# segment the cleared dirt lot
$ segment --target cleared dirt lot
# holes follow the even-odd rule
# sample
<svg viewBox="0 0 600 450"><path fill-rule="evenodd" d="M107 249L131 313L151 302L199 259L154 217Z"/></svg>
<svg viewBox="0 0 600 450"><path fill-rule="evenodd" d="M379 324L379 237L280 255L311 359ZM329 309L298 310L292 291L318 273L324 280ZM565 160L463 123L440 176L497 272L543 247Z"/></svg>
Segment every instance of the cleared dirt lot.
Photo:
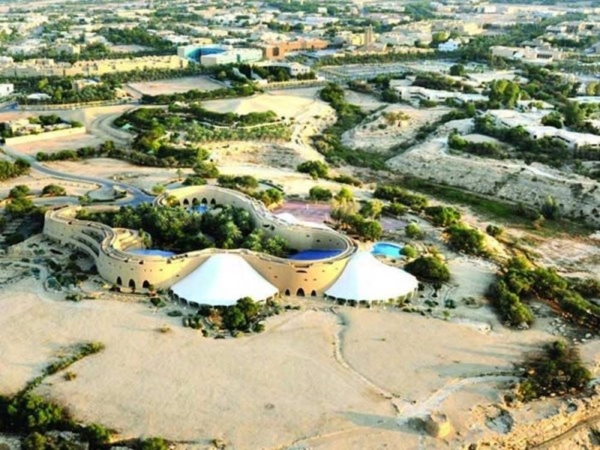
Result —
<svg viewBox="0 0 600 450"><path fill-rule="evenodd" d="M188 77L155 81L149 82L129 83L128 86L142 94L149 95L158 95L179 93L183 93L192 90L209 91L222 88L224 86L206 77L199 76L201 77Z"/></svg>
<svg viewBox="0 0 600 450"><path fill-rule="evenodd" d="M11 148L23 154L34 156L37 152L54 153L61 150L70 149L76 149L87 146L96 147L105 141L95 135L87 134L80 135L41 140L29 143L26 143L11 145Z"/></svg>
<svg viewBox="0 0 600 450"><path fill-rule="evenodd" d="M0 393L16 392L66 346L86 341L104 342L106 349L73 365L70 370L77 374L76 380L66 381L60 374L48 379L37 391L65 405L79 420L99 422L120 432L122 437L162 435L166 438L204 445L216 437L239 449L274 448L369 448L374 443L387 444L393 448L416 448L420 443L428 448L455 448L467 437L490 433L479 415L479 405L500 401L498 386L504 379L501 373L526 350L550 336L542 330L515 332L498 327L485 333L470 326L384 309L335 308L323 300L289 299L302 305L302 311L289 311L267 320L265 333L236 339L217 340L203 338L199 332L181 327L179 318L170 318L145 304L103 300L65 302L43 291L37 281L27 280L0 291L0 374ZM428 439L408 426L408 419L437 409L447 412L463 434L447 442ZM172 329L166 334L157 330L165 324Z"/></svg>

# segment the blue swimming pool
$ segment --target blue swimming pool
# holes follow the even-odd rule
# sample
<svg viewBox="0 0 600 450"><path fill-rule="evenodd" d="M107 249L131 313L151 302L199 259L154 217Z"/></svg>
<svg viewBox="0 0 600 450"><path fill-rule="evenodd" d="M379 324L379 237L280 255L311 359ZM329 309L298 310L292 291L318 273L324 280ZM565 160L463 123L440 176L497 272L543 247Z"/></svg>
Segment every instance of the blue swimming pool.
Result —
<svg viewBox="0 0 600 450"><path fill-rule="evenodd" d="M338 255L343 252L340 250L318 250L312 249L310 250L304 250L288 257L288 259L295 260L318 260L330 258Z"/></svg>
<svg viewBox="0 0 600 450"><path fill-rule="evenodd" d="M136 255L151 256L158 256L167 258L168 257L175 256L176 254L172 252L155 249L134 249L136 250L131 250L126 253L128 253Z"/></svg>
<svg viewBox="0 0 600 450"><path fill-rule="evenodd" d="M190 209L191 211L202 214L208 210L208 205L202 204L200 205L192 206Z"/></svg>
<svg viewBox="0 0 600 450"><path fill-rule="evenodd" d="M402 246L398 244L386 242L379 242L375 243L371 251L375 255L380 255L385 256L391 258L398 258L402 257L401 253Z"/></svg>

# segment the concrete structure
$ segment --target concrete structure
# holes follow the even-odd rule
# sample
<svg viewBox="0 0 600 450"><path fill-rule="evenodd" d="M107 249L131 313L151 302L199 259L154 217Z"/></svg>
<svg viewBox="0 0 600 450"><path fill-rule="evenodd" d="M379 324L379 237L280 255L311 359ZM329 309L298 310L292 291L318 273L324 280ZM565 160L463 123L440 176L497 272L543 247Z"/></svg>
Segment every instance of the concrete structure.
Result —
<svg viewBox="0 0 600 450"><path fill-rule="evenodd" d="M475 102L488 100L487 96L480 94L437 90L425 88L418 86L398 86L393 88L395 89L403 100L415 102L423 100L431 102L440 103L448 99L454 99L460 102Z"/></svg>
<svg viewBox="0 0 600 450"><path fill-rule="evenodd" d="M311 73L311 68L296 62L288 63L267 62L261 63L256 65L263 67L281 67L287 69L291 77L296 77L299 75L305 75Z"/></svg>
<svg viewBox="0 0 600 450"><path fill-rule="evenodd" d="M0 98L6 97L14 93L14 84L10 83L3 83L5 84L0 84Z"/></svg>
<svg viewBox="0 0 600 450"><path fill-rule="evenodd" d="M368 46L374 43L375 42L375 38L373 29L372 25L370 25L365 29L364 38L364 46Z"/></svg>
<svg viewBox="0 0 600 450"><path fill-rule="evenodd" d="M85 61L78 61L72 64L68 63L56 62L51 59L35 59L27 60L21 63L7 64L0 67L0 76L7 77L24 77L73 76L82 75L88 77L92 77L108 73L133 71L134 70L169 69L179 69L188 67L189 61L174 55L168 56L154 56L135 58L105 60Z"/></svg>
<svg viewBox="0 0 600 450"><path fill-rule="evenodd" d="M263 46L262 45L264 58L270 60L277 60L285 58L286 54L292 52L313 50L321 50L326 48L330 45L328 41L319 39L298 39L300 40L273 43L275 42L268 43Z"/></svg>
<svg viewBox="0 0 600 450"><path fill-rule="evenodd" d="M318 260L291 260L243 249L232 250L206 249L168 257L133 254L129 251L143 248L142 239L137 231L111 228L100 223L77 220L76 215L83 207L73 206L47 211L43 233L65 245L71 245L83 251L94 259L99 274L109 283L136 289L145 288L151 285L157 288L169 288L193 272L213 255L226 254L239 255L266 280L286 295L316 295L324 293L342 273L349 259L356 251L356 246L350 238L333 230L289 223L278 218L269 212L263 204L239 192L207 185L182 188L170 191L157 199L155 204L162 205L172 198L181 205L202 204L228 204L245 209L249 212L256 227L264 231L267 236L282 236L294 249L338 250L338 255ZM110 211L118 207L87 207L94 211ZM235 280L233 272L230 279Z"/></svg>
<svg viewBox="0 0 600 450"><path fill-rule="evenodd" d="M261 49L247 48L233 48L223 52L205 55L201 55L200 60L200 64L207 66L221 65L226 64L247 63L260 61L263 56L263 52Z"/></svg>
<svg viewBox="0 0 600 450"><path fill-rule="evenodd" d="M565 53L559 50L554 49L550 47L514 47L494 46L492 49L492 55L495 56L510 59L519 60L523 60L534 63L544 64L548 64L554 61L561 60L566 57Z"/></svg>

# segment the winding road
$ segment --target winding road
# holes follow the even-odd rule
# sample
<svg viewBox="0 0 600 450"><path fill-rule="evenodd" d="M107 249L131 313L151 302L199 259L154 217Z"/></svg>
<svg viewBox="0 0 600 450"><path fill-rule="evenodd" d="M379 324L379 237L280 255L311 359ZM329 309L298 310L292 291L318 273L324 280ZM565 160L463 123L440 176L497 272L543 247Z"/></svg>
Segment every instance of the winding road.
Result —
<svg viewBox="0 0 600 450"><path fill-rule="evenodd" d="M3 152L8 156L15 159L22 159L28 162L33 170L50 177L66 181L88 183L99 185L101 189L109 191L123 191L128 194L125 198L115 201L114 204L125 205L136 205L145 202L152 202L154 198L138 188L119 181L112 180L73 173L68 173L49 168L36 160L33 156L23 154L14 148L6 145L2 147ZM130 142L132 137L129 133L112 127L112 123L121 113L110 112L106 114L101 114L90 121L87 126L89 132L101 137L106 137L113 140L116 144L126 145Z"/></svg>

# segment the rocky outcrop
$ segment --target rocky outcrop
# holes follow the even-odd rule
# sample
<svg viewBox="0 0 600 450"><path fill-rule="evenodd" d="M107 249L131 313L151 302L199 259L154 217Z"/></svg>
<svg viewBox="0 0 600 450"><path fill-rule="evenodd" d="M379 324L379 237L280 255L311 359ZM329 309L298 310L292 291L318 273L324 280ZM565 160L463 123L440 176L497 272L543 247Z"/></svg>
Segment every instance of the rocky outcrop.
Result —
<svg viewBox="0 0 600 450"><path fill-rule="evenodd" d="M600 226L600 183L580 176L566 174L538 164L527 165L512 161L502 161L465 156L450 155L447 151L446 136L431 139L403 154L389 160L387 164L392 169L400 173L412 175L438 183L445 184L514 203L520 203L533 208L540 208L548 196L554 197L563 215L583 221L594 226Z"/></svg>

